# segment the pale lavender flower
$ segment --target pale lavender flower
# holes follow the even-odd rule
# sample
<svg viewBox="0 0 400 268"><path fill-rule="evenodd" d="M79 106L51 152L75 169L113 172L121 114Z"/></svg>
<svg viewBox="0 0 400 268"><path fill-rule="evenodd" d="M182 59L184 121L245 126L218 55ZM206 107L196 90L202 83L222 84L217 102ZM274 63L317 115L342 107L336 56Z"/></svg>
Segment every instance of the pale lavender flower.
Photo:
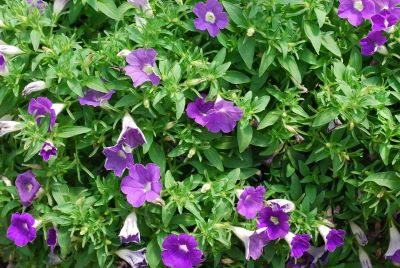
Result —
<svg viewBox="0 0 400 268"><path fill-rule="evenodd" d="M42 0L26 0L27 3L30 7L30 12L31 12L35 9L39 10L40 14L42 15L46 10L46 3Z"/></svg>
<svg viewBox="0 0 400 268"><path fill-rule="evenodd" d="M345 231L340 229L332 229L324 225L318 225L318 229L325 242L325 246L326 250L330 252L335 252L336 248L342 246L344 243Z"/></svg>
<svg viewBox="0 0 400 268"><path fill-rule="evenodd" d="M357 241L360 246L364 246L367 245L368 241L368 240L364 232L358 225L351 221L350 224L351 230Z"/></svg>
<svg viewBox="0 0 400 268"><path fill-rule="evenodd" d="M241 193L237 206L238 213L245 217L248 220L253 218L257 216L257 214L263 207L265 191L265 187L263 186L259 186L255 188L253 187L246 187L242 193Z"/></svg>
<svg viewBox="0 0 400 268"><path fill-rule="evenodd" d="M186 113L189 118L194 119L196 123L200 124L201 126L205 126L206 124L206 119L205 121L208 112L214 107L214 102L212 101L205 101L205 93L201 98L199 97L193 102L189 103L186 109Z"/></svg>
<svg viewBox="0 0 400 268"><path fill-rule="evenodd" d="M119 234L120 239L122 243L129 243L133 242L136 243L140 243L140 234L139 230L137 226L137 217L135 212L131 212L127 217L124 222L124 224Z"/></svg>
<svg viewBox="0 0 400 268"><path fill-rule="evenodd" d="M36 118L37 125L40 125L41 121L41 119L48 115L50 116L49 132L51 129L55 124L57 115L55 111L52 106L53 106L53 104L48 98L44 97L37 97L39 98L35 99L34 98L30 100L28 108L28 112Z"/></svg>
<svg viewBox="0 0 400 268"><path fill-rule="evenodd" d="M215 103L213 108L208 111L204 121L207 128L211 133L216 133L220 131L227 133L231 132L236 126L237 122L241 119L243 115L243 111L241 108L234 106L234 102L223 100L222 98L218 97Z"/></svg>
<svg viewBox="0 0 400 268"><path fill-rule="evenodd" d="M155 61L157 53L154 49L150 48L146 49L140 48L131 52L126 58L128 64L125 68L126 74L131 77L131 78L134 83L134 87L137 87L150 80L153 85L158 85L160 81L160 77L154 72L155 65Z"/></svg>
<svg viewBox="0 0 400 268"><path fill-rule="evenodd" d="M147 142L143 133L139 127L136 124L133 118L132 118L127 112L123 118L122 126L122 130L119 137L117 141L120 145L120 143L130 147L130 149L133 149L137 147L146 143L148 143Z"/></svg>
<svg viewBox="0 0 400 268"><path fill-rule="evenodd" d="M310 248L311 246L309 240L310 242L311 236L308 234L295 234L291 232L289 232L284 238L285 238L285 240L289 245L291 249L291 257L295 258L299 258L303 256Z"/></svg>
<svg viewBox="0 0 400 268"><path fill-rule="evenodd" d="M61 12L68 3L71 0L55 0L53 6L53 13L58 14Z"/></svg>
<svg viewBox="0 0 400 268"><path fill-rule="evenodd" d="M161 255L164 265L169 267L176 268L191 268L198 265L202 262L202 252L197 248L198 244L194 237L190 235L186 234L182 234L178 235L172 234L165 238L162 245L163 249Z"/></svg>
<svg viewBox="0 0 400 268"><path fill-rule="evenodd" d="M129 264L131 268L136 268L149 266L146 257L146 248L144 248L136 251L125 249L121 249L115 252L117 255Z"/></svg>
<svg viewBox="0 0 400 268"><path fill-rule="evenodd" d="M88 89L85 93L83 97L78 97L78 98L80 105L86 105L96 107L101 106L102 104L107 102L112 96L115 92L115 90L112 90L107 93L105 93L91 89Z"/></svg>
<svg viewBox="0 0 400 268"><path fill-rule="evenodd" d="M389 230L390 236L390 240L389 247L386 253L385 254L385 258L397 263L400 263L400 234L397 228L393 225L392 225Z"/></svg>
<svg viewBox="0 0 400 268"><path fill-rule="evenodd" d="M57 154L57 148L49 141L45 141L47 142L44 142L41 149L39 153L40 157L41 155L44 161L48 161L49 160L51 156L56 156Z"/></svg>
<svg viewBox="0 0 400 268"><path fill-rule="evenodd" d="M359 247L359 257L360 263L362 268L373 268L372 264L368 255L365 250L361 247Z"/></svg>
<svg viewBox="0 0 400 268"><path fill-rule="evenodd" d="M108 147L104 148L103 153L106 157L105 168L108 170L112 170L116 176L120 177L126 169L131 167L134 163L132 154L125 151L121 143L111 147Z"/></svg>
<svg viewBox="0 0 400 268"><path fill-rule="evenodd" d="M13 213L11 219L11 223L7 231L7 238L13 241L17 247L22 247L33 241L36 237L36 228L34 227L35 219L28 213L23 213L21 214L17 213Z"/></svg>
<svg viewBox="0 0 400 268"><path fill-rule="evenodd" d="M268 207L264 207L259 213L257 225L257 228L261 228L266 227L266 231L270 240L275 240L279 238L284 238L289 231L289 224L288 222L289 218L288 214L279 208L275 207L274 208Z"/></svg>
<svg viewBox="0 0 400 268"><path fill-rule="evenodd" d="M23 53L23 51L18 48L18 47L10 45L4 44L0 44L0 53L7 55L15 55Z"/></svg>
<svg viewBox="0 0 400 268"><path fill-rule="evenodd" d="M362 55L367 56L372 55L380 49L382 49L383 45L387 42L387 38L382 34L383 33L379 31L377 32L371 32L364 38L360 40L361 49L361 53Z"/></svg>
<svg viewBox="0 0 400 268"><path fill-rule="evenodd" d="M53 225L48 231L47 234L47 243L50 248L51 252L54 253L54 250L58 242L58 238L57 231L54 227Z"/></svg>
<svg viewBox="0 0 400 268"><path fill-rule="evenodd" d="M22 96L25 97L30 94L34 92L37 92L42 90L46 88L47 87L45 82L43 81L35 81L30 83L25 86L22 92Z"/></svg>
<svg viewBox="0 0 400 268"><path fill-rule="evenodd" d="M224 12L223 7L217 0L207 0L206 3L200 2L197 3L194 8L194 12L197 17L194 21L194 26L195 24L196 29L204 31L204 29L208 31L211 37L216 37L220 31L222 29L226 28L229 22L228 16L226 12Z"/></svg>
<svg viewBox="0 0 400 268"><path fill-rule="evenodd" d="M374 1L370 0L340 0L340 4L338 10L338 16L342 18L347 19L352 26L358 27L362 23L363 19L370 19L375 13L375 5Z"/></svg>
<svg viewBox="0 0 400 268"><path fill-rule="evenodd" d="M232 226L231 228L234 233L243 243L245 247L245 256L248 261L251 257L253 260L257 260L263 252L264 247L268 244L269 240L270 241L266 232L266 228L258 229L254 231L249 230L239 227Z"/></svg>
<svg viewBox="0 0 400 268"><path fill-rule="evenodd" d="M394 14L399 15L400 13L400 8L398 7L400 3L400 1L398 0L374 0L375 5L376 13L378 13L383 10L387 10Z"/></svg>
<svg viewBox="0 0 400 268"><path fill-rule="evenodd" d="M15 183L21 202L22 203L24 207L26 207L30 206L33 200L35 199L36 195L41 187L32 171L28 169L28 171L18 175L15 181Z"/></svg>
<svg viewBox="0 0 400 268"><path fill-rule="evenodd" d="M4 119L0 120L0 137L1 137L7 134L21 130L24 126L22 123L16 121L6 120L2 120Z"/></svg>
<svg viewBox="0 0 400 268"><path fill-rule="evenodd" d="M379 13L375 15L371 18L373 24L372 26L372 30L375 31L380 31L382 30L388 32L392 31L394 26L396 25L399 19L397 15L394 14L387 10L384 10Z"/></svg>

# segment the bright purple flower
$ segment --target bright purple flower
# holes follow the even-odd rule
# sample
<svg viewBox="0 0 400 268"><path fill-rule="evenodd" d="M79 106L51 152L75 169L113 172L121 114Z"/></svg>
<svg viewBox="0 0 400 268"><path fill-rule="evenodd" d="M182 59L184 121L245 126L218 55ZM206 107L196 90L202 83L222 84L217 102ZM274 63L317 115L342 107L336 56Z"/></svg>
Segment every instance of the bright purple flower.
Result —
<svg viewBox="0 0 400 268"><path fill-rule="evenodd" d="M275 208L280 209L285 212L287 213L292 212L296 209L295 205L292 201L285 199L271 199L267 201L267 205L271 206Z"/></svg>
<svg viewBox="0 0 400 268"><path fill-rule="evenodd" d="M86 91L84 96L82 97L78 97L78 98L80 105L86 105L96 107L101 106L103 103L108 101L112 96L115 92L115 90L112 90L107 93L100 92L92 89L90 89Z"/></svg>
<svg viewBox="0 0 400 268"><path fill-rule="evenodd" d="M381 12L383 10L387 10L397 15L400 15L400 8L398 8L399 4L400 4L400 0L374 0L376 12L377 13Z"/></svg>
<svg viewBox="0 0 400 268"><path fill-rule="evenodd" d="M303 256L310 248L311 246L309 242L311 238L311 236L307 234L296 234L289 232L285 237L286 242L288 243L291 249L291 257L295 258L299 258Z"/></svg>
<svg viewBox="0 0 400 268"><path fill-rule="evenodd" d="M160 169L155 163L150 163L145 166L138 164L133 165L129 170L129 175L124 178L121 183L121 188L122 192L126 194L128 202L134 207L139 207L143 205L145 201L151 202L157 199L160 195L162 187L160 180Z"/></svg>
<svg viewBox="0 0 400 268"><path fill-rule="evenodd" d="M202 262L202 252L197 248L198 244L194 237L190 235L186 234L182 234L178 235L172 234L165 238L162 245L163 249L161 255L164 265L169 267L176 268L191 268L198 265Z"/></svg>
<svg viewBox="0 0 400 268"><path fill-rule="evenodd" d="M28 213L23 213L21 214L17 213L13 213L11 219L11 223L7 231L7 238L13 241L17 247L22 247L31 242L36 238L36 228L34 227L35 219Z"/></svg>
<svg viewBox="0 0 400 268"><path fill-rule="evenodd" d="M130 76L134 83L134 87L137 87L150 80L153 85L158 85L160 81L160 77L154 72L155 65L155 61L157 53L154 49L150 48L146 49L140 48L131 52L126 58L128 64L125 68L126 74Z"/></svg>
<svg viewBox="0 0 400 268"><path fill-rule="evenodd" d="M135 212L131 212L127 217L124 222L123 228L121 230L119 234L119 235L121 242L126 244L132 242L136 243L140 243L140 234L139 230L137 226L137 217Z"/></svg>
<svg viewBox="0 0 400 268"><path fill-rule="evenodd" d="M49 160L51 156L56 156L57 154L57 148L49 141L45 141L47 142L44 142L41 149L39 153L40 157L41 155L44 161L48 161Z"/></svg>
<svg viewBox="0 0 400 268"><path fill-rule="evenodd" d="M338 9L338 16L342 18L347 19L352 26L358 27L362 23L363 19L368 19L375 14L375 5L373 1L369 0L340 0L340 5Z"/></svg>
<svg viewBox="0 0 400 268"><path fill-rule="evenodd" d="M48 98L44 97L39 97L36 99L31 99L29 103L28 110L29 114L33 115L36 119L37 125L40 125L41 121L41 119L48 115L50 116L50 120L49 131L51 131L51 129L55 124L57 115L56 114L55 110L52 108L53 104Z"/></svg>
<svg viewBox="0 0 400 268"><path fill-rule="evenodd" d="M143 133L139 127L136 124L132 117L127 113L126 113L123 119L122 126L122 130L119 137L117 141L118 143L122 143L125 145L130 147L130 149L133 149L137 147L146 143L148 143L147 142Z"/></svg>
<svg viewBox="0 0 400 268"><path fill-rule="evenodd" d="M332 229L324 225L320 225L319 224L318 229L325 242L325 246L326 250L330 252L335 252L336 248L342 246L344 243L345 231L340 229Z"/></svg>
<svg viewBox="0 0 400 268"><path fill-rule="evenodd" d="M30 170L18 175L15 181L15 183L21 202L22 203L24 207L26 207L30 206L32 202L40 188L41 187L31 170Z"/></svg>
<svg viewBox="0 0 400 268"><path fill-rule="evenodd" d="M398 17L387 10L384 10L379 13L375 15L371 18L373 24L372 29L374 31L379 31L383 30L388 32L389 31L396 25L398 21Z"/></svg>
<svg viewBox="0 0 400 268"><path fill-rule="evenodd" d="M392 225L389 230L390 234L390 241L388 249L386 253L385 254L385 258L397 263L400 263L400 234L396 227L393 225Z"/></svg>
<svg viewBox="0 0 400 268"><path fill-rule="evenodd" d="M132 154L125 151L121 143L111 147L108 147L104 148L103 153L106 157L105 168L108 170L113 170L115 175L119 177L122 176L122 175L125 170L125 169L130 168L133 164L134 163Z"/></svg>
<svg viewBox="0 0 400 268"><path fill-rule="evenodd" d="M241 108L234 106L234 103L229 101L224 100L218 97L215 103L213 109L209 110L205 118L205 125L211 133L216 133L220 131L227 133L231 132L236 126L237 121L241 119L243 115L243 112Z"/></svg>
<svg viewBox="0 0 400 268"><path fill-rule="evenodd" d="M259 186L255 188L253 187L246 187L243 192L240 196L237 206L238 213L245 217L245 218L249 220L257 216L257 214L263 207L265 192L266 192L264 186Z"/></svg>
<svg viewBox="0 0 400 268"><path fill-rule="evenodd" d="M58 240L57 230L56 230L53 225L48 231L47 234L47 243L51 250L51 252L54 252L54 250L57 244Z"/></svg>
<svg viewBox="0 0 400 268"><path fill-rule="evenodd" d="M186 113L188 117L194 119L196 123L200 124L202 126L206 126L205 119L210 109L214 108L214 103L213 101L205 102L205 96L204 94L201 98L199 97L193 102L189 103L186 109Z"/></svg>
<svg viewBox="0 0 400 268"><path fill-rule="evenodd" d="M41 15L45 12L46 8L46 3L42 0L26 0L27 3L30 7L30 12L32 12L34 8L38 9Z"/></svg>
<svg viewBox="0 0 400 268"><path fill-rule="evenodd" d="M0 54L0 75L5 75L7 72L7 64L5 56L1 53Z"/></svg>
<svg viewBox="0 0 400 268"><path fill-rule="evenodd" d="M197 3L194 8L194 12L197 17L194 21L194 26L195 24L196 29L204 31L204 29L208 31L211 37L216 37L221 29L226 28L229 22L228 16L226 12L224 12L223 7L217 0L207 0L206 3L200 2Z"/></svg>
<svg viewBox="0 0 400 268"><path fill-rule="evenodd" d="M289 231L289 222L288 224L289 217L287 213L282 210L278 208L264 207L259 213L258 219L257 228L261 228L266 227L266 231L270 240L275 240L279 238L284 238Z"/></svg>
<svg viewBox="0 0 400 268"><path fill-rule="evenodd" d="M248 261L251 257L253 260L257 260L263 252L263 248L267 245L270 240L266 232L266 228L257 229L256 231L251 231L240 227L236 227L232 226L232 230L237 237L244 243L245 249L245 256Z"/></svg>
<svg viewBox="0 0 400 268"><path fill-rule="evenodd" d="M383 33L379 31L377 32L371 32L364 38L360 40L361 50L361 54L365 56L373 55L379 49L387 42L387 38L382 34Z"/></svg>

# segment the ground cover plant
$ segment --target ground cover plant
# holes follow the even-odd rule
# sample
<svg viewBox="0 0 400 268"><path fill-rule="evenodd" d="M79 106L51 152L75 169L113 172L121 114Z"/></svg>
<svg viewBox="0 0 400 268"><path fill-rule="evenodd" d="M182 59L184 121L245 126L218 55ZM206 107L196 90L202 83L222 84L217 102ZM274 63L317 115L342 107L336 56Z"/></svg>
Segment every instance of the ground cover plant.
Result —
<svg viewBox="0 0 400 268"><path fill-rule="evenodd" d="M397 27L400 11L398 0L138 0L1 0L0 6L0 266L16 267L270 267L393 267L400 263L400 215L399 211L400 167L400 117L399 32Z"/></svg>

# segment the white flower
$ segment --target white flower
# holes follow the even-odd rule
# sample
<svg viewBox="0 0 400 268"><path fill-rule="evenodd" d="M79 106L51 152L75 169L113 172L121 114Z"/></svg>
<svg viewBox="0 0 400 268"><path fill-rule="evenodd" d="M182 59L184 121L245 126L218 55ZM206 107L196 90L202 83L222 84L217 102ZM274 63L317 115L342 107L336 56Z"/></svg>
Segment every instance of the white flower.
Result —
<svg viewBox="0 0 400 268"><path fill-rule="evenodd" d="M54 3L53 7L53 11L55 14L59 14L62 11L69 1L70 0L55 0Z"/></svg>
<svg viewBox="0 0 400 268"><path fill-rule="evenodd" d="M236 236L242 241L245 247L245 256L247 261L251 258L255 260L259 258L261 256L264 247L269 241L268 237L265 231L268 228L261 228L254 231L249 230L239 227L232 226L231 229Z"/></svg>
<svg viewBox="0 0 400 268"><path fill-rule="evenodd" d="M291 201L284 199L271 199L273 200L268 200L267 203L268 205L272 205L274 204L279 205L280 208L286 213L294 211L296 208L295 209L295 204Z"/></svg>
<svg viewBox="0 0 400 268"><path fill-rule="evenodd" d="M373 267L371 263L370 259L368 255L362 247L359 247L359 257L360 263L362 268L371 268Z"/></svg>
<svg viewBox="0 0 400 268"><path fill-rule="evenodd" d="M56 115L57 115L65 108L65 104L59 103L54 103L51 108L52 109L54 110Z"/></svg>
<svg viewBox="0 0 400 268"><path fill-rule="evenodd" d="M353 222L350 222L350 224L351 230L355 237L357 241L360 246L364 246L367 245L368 241L368 240L364 232L358 225Z"/></svg>
<svg viewBox="0 0 400 268"><path fill-rule="evenodd" d="M140 243L140 234L139 230L137 226L137 217L135 213L136 212L133 212L129 214L125 220L124 224L119 234L120 239L122 243L129 243L133 242L136 243Z"/></svg>
<svg viewBox="0 0 400 268"><path fill-rule="evenodd" d="M135 251L126 249L122 249L117 251L116 252L117 255L124 260L133 268L138 268L143 266L147 266L148 264L145 253L146 253L146 249L144 247L143 249Z"/></svg>
<svg viewBox="0 0 400 268"><path fill-rule="evenodd" d="M390 234L390 240L389 247L386 253L385 254L385 258L396 261L396 263L399 257L400 259L400 234L396 227L393 225L392 225L389 230Z"/></svg>
<svg viewBox="0 0 400 268"><path fill-rule="evenodd" d="M0 45L0 52L8 55L15 55L23 53L24 52L17 47L11 45L1 44Z"/></svg>
<svg viewBox="0 0 400 268"><path fill-rule="evenodd" d="M24 96L24 97L34 92L40 91L46 88L47 87L45 82L43 81L35 81L30 83L25 86L23 91L22 92L22 96Z"/></svg>
<svg viewBox="0 0 400 268"><path fill-rule="evenodd" d="M124 49L120 51L117 55L117 56L122 57L127 57L131 52L131 51L127 49Z"/></svg>
<svg viewBox="0 0 400 268"><path fill-rule="evenodd" d="M0 137L1 137L9 133L21 130L24 126L22 123L14 121L0 120Z"/></svg>

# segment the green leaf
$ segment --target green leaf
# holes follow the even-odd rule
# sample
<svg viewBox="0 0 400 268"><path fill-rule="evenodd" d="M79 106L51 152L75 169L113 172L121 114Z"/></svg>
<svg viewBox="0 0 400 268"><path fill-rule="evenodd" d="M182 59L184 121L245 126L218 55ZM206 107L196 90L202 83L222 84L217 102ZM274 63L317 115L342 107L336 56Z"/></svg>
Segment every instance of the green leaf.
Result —
<svg viewBox="0 0 400 268"><path fill-rule="evenodd" d="M96 77L91 77L85 82L85 86L92 89L105 93L109 92L108 91L104 84L104 83L100 78Z"/></svg>
<svg viewBox="0 0 400 268"><path fill-rule="evenodd" d="M240 72L236 71L227 71L225 75L222 78L232 84L241 84L248 83L251 81L249 77Z"/></svg>
<svg viewBox="0 0 400 268"><path fill-rule="evenodd" d="M105 263L107 259L107 255L104 250L103 248L100 248L96 250L98 263L101 268L105 266Z"/></svg>
<svg viewBox="0 0 400 268"><path fill-rule="evenodd" d="M360 72L362 68L362 57L359 49L357 48L353 48L351 51L349 62L349 64L348 65L352 67L358 72Z"/></svg>
<svg viewBox="0 0 400 268"><path fill-rule="evenodd" d="M164 184L167 190L168 189L169 189L176 185L176 184L175 180L170 171L169 169L165 174Z"/></svg>
<svg viewBox="0 0 400 268"><path fill-rule="evenodd" d="M263 54L260 65L259 70L259 76L261 76L266 72L269 67L273 62L275 59L276 55L276 51L275 49L270 47L270 49L265 51Z"/></svg>
<svg viewBox="0 0 400 268"><path fill-rule="evenodd" d="M314 120L312 125L313 127L317 127L322 126L328 123L333 120L339 115L339 111L335 108L330 108L322 112L318 113Z"/></svg>
<svg viewBox="0 0 400 268"><path fill-rule="evenodd" d="M238 128L237 138L238 142L239 152L243 152L249 145L252 139L253 131L252 126L249 124L247 124L247 126Z"/></svg>
<svg viewBox="0 0 400 268"><path fill-rule="evenodd" d="M77 126L62 126L60 127L59 127L56 136L62 138L68 138L82 134L90 132L92 129L87 127Z"/></svg>
<svg viewBox="0 0 400 268"><path fill-rule="evenodd" d="M157 268L161 260L161 250L158 244L157 239L155 236L148 244L146 250L146 256L148 263L151 268Z"/></svg>
<svg viewBox="0 0 400 268"><path fill-rule="evenodd" d="M377 184L378 185L386 187L392 190L399 190L400 188L400 178L395 171L389 171L387 172L381 172L373 174L367 177L363 182L363 183L368 182L373 182Z"/></svg>
<svg viewBox="0 0 400 268"><path fill-rule="evenodd" d="M306 35L311 42L317 54L319 54L320 49L321 45L320 34L320 30L318 26L312 22L308 21L307 20L304 24L304 30Z"/></svg>
<svg viewBox="0 0 400 268"><path fill-rule="evenodd" d="M119 11L113 0L101 0L97 1L97 6L98 10L110 18L114 19L115 20L120 20L121 18Z"/></svg>
<svg viewBox="0 0 400 268"><path fill-rule="evenodd" d="M339 57L343 56L342 55L340 50L336 42L330 35L325 34L321 36L321 42L323 46L335 55Z"/></svg>
<svg viewBox="0 0 400 268"><path fill-rule="evenodd" d="M239 26L246 27L246 20L242 13L242 11L243 9L231 3L226 1L222 1L222 3L226 11L229 15L229 18Z"/></svg>
<svg viewBox="0 0 400 268"><path fill-rule="evenodd" d="M326 11L323 10L318 8L315 8L314 11L317 17L319 28L321 28L324 24L326 17L327 14Z"/></svg>
<svg viewBox="0 0 400 268"><path fill-rule="evenodd" d="M258 126L257 130L260 130L272 125L276 123L276 121L280 118L281 114L280 112L276 111L271 111L262 119Z"/></svg>
<svg viewBox="0 0 400 268"><path fill-rule="evenodd" d="M78 80L76 79L71 79L73 80L68 80L67 83L68 87L76 94L81 97L83 96L83 93L82 88Z"/></svg>
<svg viewBox="0 0 400 268"><path fill-rule="evenodd" d="M256 44L253 38L243 38L238 41L238 47L239 53L244 61L246 65L250 70L251 68L253 63L255 48L255 44Z"/></svg>
<svg viewBox="0 0 400 268"><path fill-rule="evenodd" d="M41 34L39 31L33 30L32 30L30 34L31 42L34 50L36 51L38 48L40 44Z"/></svg>
<svg viewBox="0 0 400 268"><path fill-rule="evenodd" d="M278 57L278 59L282 67L288 71L297 82L301 83L302 81L302 79L300 71L299 71L297 63L293 56L289 55L288 56L284 58L282 57Z"/></svg>
<svg viewBox="0 0 400 268"><path fill-rule="evenodd" d="M222 161L219 154L218 153L214 148L211 148L203 150L204 154L212 166L216 167L218 170L222 171L224 170L223 166Z"/></svg>
<svg viewBox="0 0 400 268"><path fill-rule="evenodd" d="M179 92L175 94L176 113L176 115L177 120L181 117L184 111L185 107L185 99L184 95L180 92Z"/></svg>
<svg viewBox="0 0 400 268"><path fill-rule="evenodd" d="M162 220L164 224L164 226L168 226L177 209L177 207L176 203L171 201L166 205L162 207Z"/></svg>
<svg viewBox="0 0 400 268"><path fill-rule="evenodd" d="M150 159L159 166L162 174L165 172L166 163L165 154L163 148L155 142L153 142L150 148L149 153Z"/></svg>

